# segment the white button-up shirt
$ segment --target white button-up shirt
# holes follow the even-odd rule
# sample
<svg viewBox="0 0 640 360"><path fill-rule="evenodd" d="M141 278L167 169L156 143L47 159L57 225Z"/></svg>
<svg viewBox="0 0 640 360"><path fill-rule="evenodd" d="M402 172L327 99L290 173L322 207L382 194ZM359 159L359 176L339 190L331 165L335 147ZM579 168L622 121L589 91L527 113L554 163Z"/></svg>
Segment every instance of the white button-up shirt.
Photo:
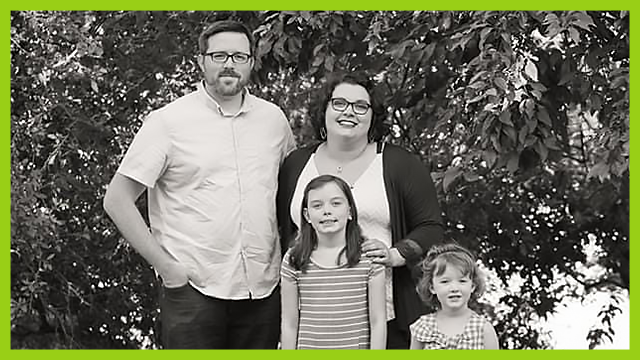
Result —
<svg viewBox="0 0 640 360"><path fill-rule="evenodd" d="M294 147L294 138L285 115L278 106L246 92L241 110L233 116L224 116L219 107L200 84L197 91L182 97L149 115L136 135L117 172L147 186L149 191L149 215L152 234L168 253L198 274L202 283L192 285L206 295L224 299L258 299L268 297L278 283L281 254L276 221L275 200L279 167L286 156Z"/></svg>

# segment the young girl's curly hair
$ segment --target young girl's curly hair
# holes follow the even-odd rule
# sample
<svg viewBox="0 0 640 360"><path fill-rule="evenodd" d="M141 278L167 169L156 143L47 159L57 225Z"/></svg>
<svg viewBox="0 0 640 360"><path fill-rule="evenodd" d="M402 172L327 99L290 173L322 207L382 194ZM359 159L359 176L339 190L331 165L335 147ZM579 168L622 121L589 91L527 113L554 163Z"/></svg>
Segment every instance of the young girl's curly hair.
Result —
<svg viewBox="0 0 640 360"><path fill-rule="evenodd" d="M426 305L437 308L442 307L436 295L431 291L434 277L442 274L446 270L447 266L454 266L459 267L465 277L467 274L472 281L474 288L470 298L470 302L476 301L483 293L485 289L485 281L477 264L475 258L470 251L463 247L454 243L448 243L446 244L433 246L429 251L424 260L417 266L421 272L421 277L417 285L416 290Z"/></svg>

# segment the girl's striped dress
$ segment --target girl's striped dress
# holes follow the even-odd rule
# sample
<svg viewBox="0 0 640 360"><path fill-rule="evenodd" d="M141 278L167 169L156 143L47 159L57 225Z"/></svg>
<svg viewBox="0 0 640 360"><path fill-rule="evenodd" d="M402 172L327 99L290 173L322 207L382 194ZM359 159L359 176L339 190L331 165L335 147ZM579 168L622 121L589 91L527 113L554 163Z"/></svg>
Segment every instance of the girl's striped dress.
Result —
<svg viewBox="0 0 640 360"><path fill-rule="evenodd" d="M299 321L297 349L370 349L368 294L368 282L371 277L380 272L384 271L384 266L378 265L363 257L357 265L353 267L345 265L329 267L320 266L312 260L304 273L293 268L289 263L289 251L284 257L281 270L281 276L297 284L299 299Z"/></svg>

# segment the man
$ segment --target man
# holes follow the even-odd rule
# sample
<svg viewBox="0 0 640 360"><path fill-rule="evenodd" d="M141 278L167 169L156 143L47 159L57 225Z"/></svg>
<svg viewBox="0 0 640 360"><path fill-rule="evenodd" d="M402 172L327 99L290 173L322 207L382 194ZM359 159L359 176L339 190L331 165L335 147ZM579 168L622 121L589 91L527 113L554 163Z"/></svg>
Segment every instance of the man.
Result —
<svg viewBox="0 0 640 360"><path fill-rule="evenodd" d="M276 105L251 95L245 88L254 64L252 34L242 23L222 20L211 25L200 35L198 63L205 77L196 91L180 98L149 115L131 144L105 195L104 208L124 237L154 268L163 281L161 299L162 339L164 348L276 348L279 339L280 317L279 270L281 253L277 231L275 201L278 167L294 146L294 139L285 115ZM134 202L148 188L150 232Z"/></svg>

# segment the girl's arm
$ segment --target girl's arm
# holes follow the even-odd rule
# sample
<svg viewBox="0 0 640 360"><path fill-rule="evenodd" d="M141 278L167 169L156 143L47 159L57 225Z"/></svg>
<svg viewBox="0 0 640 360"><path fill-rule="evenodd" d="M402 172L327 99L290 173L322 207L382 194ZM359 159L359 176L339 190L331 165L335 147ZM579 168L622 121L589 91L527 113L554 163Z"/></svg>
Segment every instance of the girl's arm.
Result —
<svg viewBox="0 0 640 360"><path fill-rule="evenodd" d="M383 266L382 268L372 275L368 282L368 297L369 309L371 349L385 349L386 347L387 338L386 307L385 271Z"/></svg>
<svg viewBox="0 0 640 360"><path fill-rule="evenodd" d="M494 328L493 327L488 321L486 321L484 327L484 348L487 349L499 349L499 345L497 335Z"/></svg>
<svg viewBox="0 0 640 360"><path fill-rule="evenodd" d="M281 323L281 349L296 349L297 343L297 335L299 319L299 298L297 286L295 282L283 276L281 283L281 312L282 316Z"/></svg>
<svg viewBox="0 0 640 360"><path fill-rule="evenodd" d="M424 344L418 340L417 339L416 337L412 335L411 338L410 350L423 350L424 348Z"/></svg>

